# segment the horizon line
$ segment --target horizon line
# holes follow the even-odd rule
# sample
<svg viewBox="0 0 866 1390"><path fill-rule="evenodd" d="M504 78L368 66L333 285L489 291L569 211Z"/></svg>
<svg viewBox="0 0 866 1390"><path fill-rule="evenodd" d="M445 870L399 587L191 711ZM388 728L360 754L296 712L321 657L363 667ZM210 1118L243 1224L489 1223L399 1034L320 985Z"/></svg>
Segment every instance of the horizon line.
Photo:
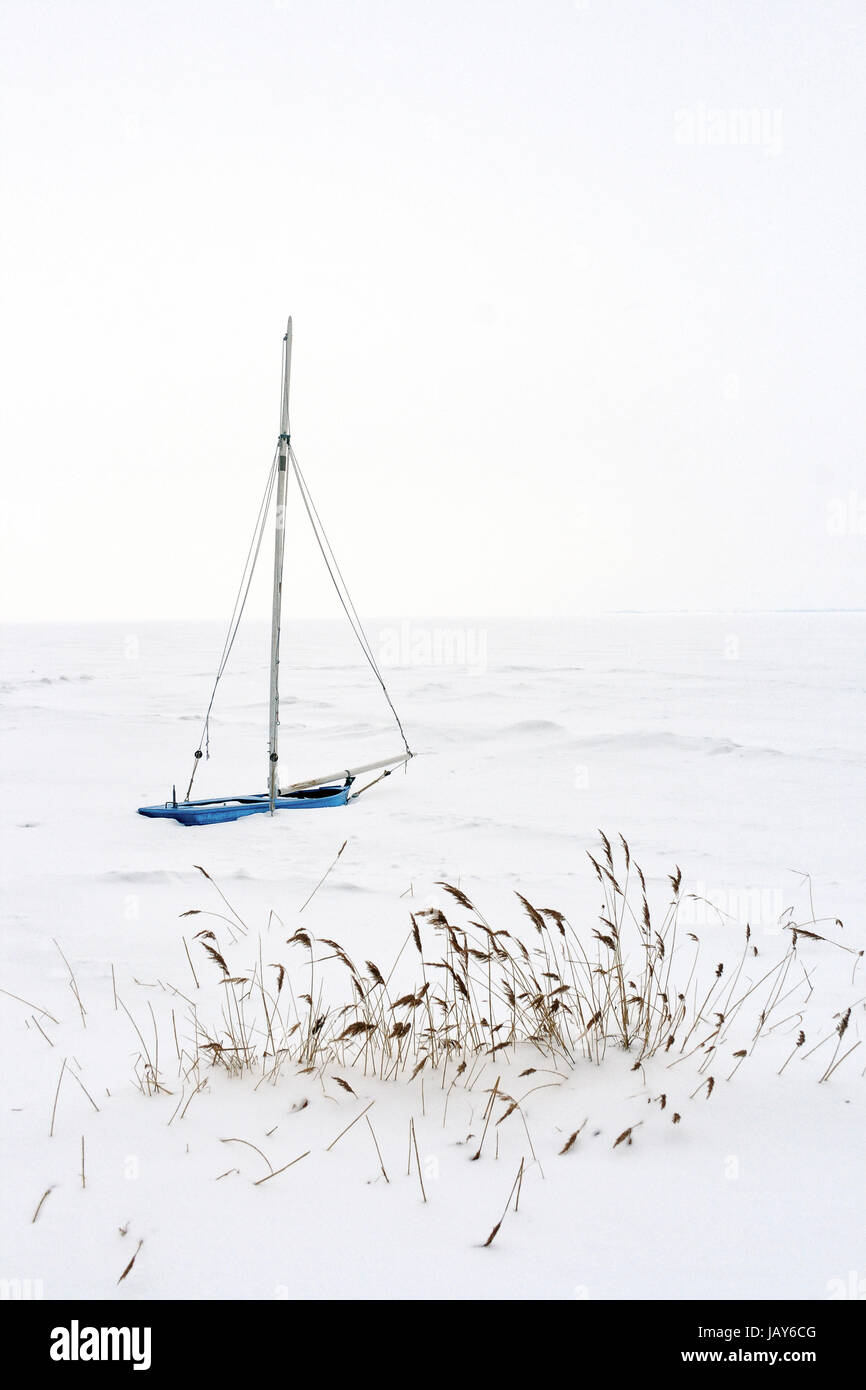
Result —
<svg viewBox="0 0 866 1390"><path fill-rule="evenodd" d="M369 614L365 622L463 622L478 621L491 623L508 622L570 622L617 616L675 616L682 617L802 614L866 614L866 606L846 607L815 607L633 608L597 609L567 614L470 614L426 613L413 615L401 614ZM0 626L66 626L157 623L171 625L199 623L225 626L223 618L195 615L176 617L140 616L99 617L89 616L59 618L45 617L0 617ZM286 618L287 623L328 623L341 624L344 620L339 616L293 616ZM268 624L270 619L265 615L247 620L251 623Z"/></svg>

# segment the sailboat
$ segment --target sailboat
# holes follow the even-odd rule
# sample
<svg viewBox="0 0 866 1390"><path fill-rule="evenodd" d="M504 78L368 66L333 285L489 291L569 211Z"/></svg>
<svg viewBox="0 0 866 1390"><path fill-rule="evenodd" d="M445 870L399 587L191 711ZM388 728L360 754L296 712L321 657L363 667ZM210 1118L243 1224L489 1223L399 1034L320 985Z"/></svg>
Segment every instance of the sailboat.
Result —
<svg viewBox="0 0 866 1390"><path fill-rule="evenodd" d="M405 767L414 756L358 614L351 599L291 443L289 416L289 393L292 346L292 318L283 339L280 427L277 443L197 748L185 797L180 801L173 786L171 798L162 804L137 808L141 815L153 818L169 818L187 826L226 822L256 814L346 805L401 766ZM289 475L293 476L325 564L342 607L367 662L384 695L402 739L403 749L393 757L331 772L324 776L281 786L279 774L279 675L286 509ZM209 756L209 722L214 700L238 630L261 546L274 492L276 496L272 612L270 642L267 789L259 793L198 800L190 799L195 777L202 758ZM380 774L360 789L353 790L357 777L374 772Z"/></svg>

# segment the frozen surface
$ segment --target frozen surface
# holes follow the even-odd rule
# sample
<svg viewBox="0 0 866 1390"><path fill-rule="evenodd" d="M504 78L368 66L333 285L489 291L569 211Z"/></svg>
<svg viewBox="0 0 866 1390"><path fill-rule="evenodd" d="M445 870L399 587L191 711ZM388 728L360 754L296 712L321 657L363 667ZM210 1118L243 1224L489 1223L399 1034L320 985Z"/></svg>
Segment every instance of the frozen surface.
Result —
<svg viewBox="0 0 866 1390"><path fill-rule="evenodd" d="M218 991L203 965L196 993L181 941L183 911L221 905L194 865L204 866L274 957L295 926L342 941L356 958L391 963L407 936L409 907L444 905L438 879L459 884L500 928L527 928L513 889L593 930L600 894L584 852L598 847L597 827L625 835L647 875L652 902L664 909L675 863L692 898L682 916L713 960L735 957L748 919L764 962L786 949L778 918L792 904L801 923L814 913L844 922L812 928L855 950L865 945L862 828L866 820L866 614L623 616L568 623L381 622L368 625L418 759L350 806L192 829L136 817L135 807L184 791L223 633L211 625L4 628L1 672L3 945L0 1006L4 1064L2 1279L37 1282L45 1297L825 1297L866 1276L862 1049L819 1085L835 1041L780 1070L800 1025L817 1044L851 1006L845 1048L863 1034L864 970L849 951L805 941L800 956L814 983L805 1018L795 1007L727 1082L720 1062L713 1097L689 1096L702 1083L695 1059L633 1073L629 1055L611 1050L600 1068L585 1062L525 1102L538 1163L528 1164L520 1202L489 1249L479 1248L501 1212L527 1142L522 1131L506 1125L478 1163L468 1160L494 1070L452 1093L446 1125L438 1080L386 1083L351 1074L357 1100L328 1079L288 1073L275 1087L215 1076L179 1119L171 1009L184 1032L182 989L206 1009ZM383 701L337 625L285 628L281 758L284 781L398 751ZM219 697L195 794L243 793L265 788L267 633L255 624L243 632ZM140 1044L114 990L150 1039L152 1005L171 1094L146 1099L132 1081ZM429 1201L406 1171L408 1117L414 1117ZM385 1184L365 1121L327 1148L367 1101L391 1183ZM528 1088L520 1058L495 1065L504 1085ZM341 860L299 919L298 911L347 838ZM259 1187L256 1179L307 1151L298 1165ZM86 1014L83 1022L58 945L72 967ZM558 1149L585 1119L580 1139L565 1157ZM612 1141L640 1119L632 1146ZM48 1137L62 1059L68 1065ZM116 1280L142 1240L133 1271ZM668 1093L666 1114L647 1100Z"/></svg>

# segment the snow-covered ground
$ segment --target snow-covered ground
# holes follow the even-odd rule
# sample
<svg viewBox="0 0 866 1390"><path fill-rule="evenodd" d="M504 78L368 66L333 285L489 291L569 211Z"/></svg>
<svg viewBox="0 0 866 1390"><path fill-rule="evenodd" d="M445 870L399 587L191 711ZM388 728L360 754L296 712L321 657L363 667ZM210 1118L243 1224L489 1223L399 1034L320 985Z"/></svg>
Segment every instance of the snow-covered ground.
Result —
<svg viewBox="0 0 866 1390"><path fill-rule="evenodd" d="M136 817L135 807L184 790L223 632L213 625L10 627L1 633L2 843L3 1240L0 1273L6 1292L32 1288L47 1297L829 1297L866 1289L864 1052L858 1047L824 1083L840 1012L852 1008L839 1057L863 1035L866 970L854 953L866 944L861 828L866 821L866 614L727 615L619 616L560 623L385 622L368 626L418 759L348 807L192 829ZM196 954L197 989L183 947L201 919L179 919L189 908L223 911L217 891L193 866L202 865L251 929L231 958L277 960L294 928L339 940L354 957L388 967L405 943L411 909L438 906L460 918L436 882L458 883L498 929L532 932L513 890L562 911L591 939L600 891L585 851L598 852L598 828L627 838L660 916L672 893L667 873L683 868L682 960L699 936L704 961L737 964L747 920L759 952L744 968L754 980L789 947L779 917L832 919L810 929L850 949L801 938L787 1002L729 1082L735 1051L751 1048L752 1032L731 1036L712 1065L717 1084L707 1100L700 1056L659 1055L637 1073L631 1056L612 1047L602 1062L519 1079L538 1057L483 1059L449 1093L434 1073L388 1083L342 1069L356 1097L321 1075L286 1073L276 1086L216 1074L191 1100L177 1072L192 1000L203 1015L218 1008L219 976ZM284 781L398 751L380 695L336 625L310 623L284 632L281 765ZM254 623L242 633L211 724L211 755L195 781L198 795L262 790L266 765L266 631ZM525 1098L527 1130L508 1120L471 1163L494 1080ZM150 1046L156 1032L168 1095L143 1096L133 1074L142 1047L124 1004ZM520 1199L489 1248L481 1247L504 1207L522 1157L526 1161ZM408 1120L414 1119L427 1202L407 1164ZM346 839L344 854L301 916L299 910ZM327 1147L371 1100L371 1111L332 1148ZM802 1027L808 1042L779 1074ZM613 1141L637 1122L632 1145Z"/></svg>

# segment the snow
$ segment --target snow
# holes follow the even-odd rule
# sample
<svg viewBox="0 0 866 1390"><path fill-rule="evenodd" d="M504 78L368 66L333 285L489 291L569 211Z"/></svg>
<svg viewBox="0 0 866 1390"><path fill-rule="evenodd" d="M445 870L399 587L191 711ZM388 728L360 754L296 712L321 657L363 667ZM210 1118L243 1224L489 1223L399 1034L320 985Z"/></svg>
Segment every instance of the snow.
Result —
<svg viewBox="0 0 866 1390"><path fill-rule="evenodd" d="M824 1297L863 1270L864 1054L859 1048L822 1084L840 1011L853 1009L840 1055L863 1035L862 909L866 872L857 834L864 821L864 614L619 615L569 622L396 621L368 625L418 759L348 807L192 829L136 817L135 807L184 790L223 633L211 624L8 627L2 631L3 939L0 1008L4 1060L2 1280L34 1281L44 1297L191 1298L419 1297L544 1298ZM679 954L687 964L699 935L702 960L737 966L747 919L760 954L743 968L755 980L789 945L779 915L837 919L810 928L839 944L799 941L797 990L730 1081L734 1052L753 1041L743 1018L712 1065L717 1083L708 1099L700 1057L657 1056L636 1073L631 1055L611 1046L603 1061L520 1079L519 1071L553 1066L532 1050L481 1060L445 1101L454 1071L389 1082L330 1065L321 1076L286 1070L275 1086L213 1072L182 1114L172 1024L189 1036L187 995L204 1016L219 1009L219 974L190 939L208 921L235 964L293 959L285 939L299 926L387 969L406 942L410 911L436 906L463 920L437 882L458 883L496 928L532 936L515 891L562 911L591 939L601 893L585 851L599 853L598 827L625 836L646 874L654 913L664 914L675 864L684 874ZM282 780L398 751L382 699L336 624L290 624L283 636ZM211 755L196 778L197 795L261 791L266 773L267 634L254 622L242 633L211 724ZM528 1094L523 1106L538 1163L516 1118L490 1128L480 1160L472 1163L494 1080L511 1095ZM141 1045L115 991L150 1044L156 1025L167 1094L144 1096L133 1078ZM223 912L217 885L251 929L236 945L216 919L179 917L190 908ZM523 1158L522 1195L489 1248L482 1245L500 1216ZM427 1201L407 1163L409 1120L414 1119ZM385 1183L366 1118L327 1148L371 1100L369 1115L390 1181ZM347 839L343 855L301 916L298 911ZM809 1040L779 1076L801 1026ZM60 951L69 961L85 1012L83 1021ZM191 941L197 988L180 937ZM571 1152L558 1152L583 1123ZM633 1143L613 1143L631 1125Z"/></svg>

